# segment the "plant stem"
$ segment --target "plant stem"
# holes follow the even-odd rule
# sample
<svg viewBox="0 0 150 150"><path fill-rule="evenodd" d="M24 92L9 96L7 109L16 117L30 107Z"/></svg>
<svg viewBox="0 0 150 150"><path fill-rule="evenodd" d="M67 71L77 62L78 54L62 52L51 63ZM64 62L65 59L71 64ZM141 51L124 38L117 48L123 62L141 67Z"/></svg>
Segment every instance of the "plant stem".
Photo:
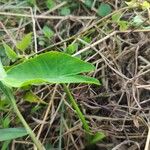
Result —
<svg viewBox="0 0 150 150"><path fill-rule="evenodd" d="M77 114L81 121L83 125L84 130L88 133L91 133L90 128L85 118L85 117L81 111L78 105L72 95L69 89L66 85L67 84L62 84L65 91L72 105L76 111Z"/></svg>
<svg viewBox="0 0 150 150"><path fill-rule="evenodd" d="M17 106L16 101L12 93L11 89L6 86L1 82L0 83L0 87L6 96L11 102L12 108L13 106L14 111L22 123L25 128L27 132L30 136L36 146L39 150L44 150L44 148L41 143L36 137L34 133L25 120L19 110Z"/></svg>

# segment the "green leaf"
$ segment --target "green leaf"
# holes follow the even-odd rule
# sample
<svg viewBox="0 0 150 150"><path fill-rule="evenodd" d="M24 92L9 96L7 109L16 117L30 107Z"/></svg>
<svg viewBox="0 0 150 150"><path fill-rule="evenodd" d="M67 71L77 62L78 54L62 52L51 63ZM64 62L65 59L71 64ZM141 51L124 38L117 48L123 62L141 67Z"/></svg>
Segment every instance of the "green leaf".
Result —
<svg viewBox="0 0 150 150"><path fill-rule="evenodd" d="M143 21L141 16L138 15L134 17L133 20L133 24L137 26L141 25L144 21Z"/></svg>
<svg viewBox="0 0 150 150"><path fill-rule="evenodd" d="M106 16L111 13L112 9L110 5L105 3L101 3L97 11L98 15L100 15L102 17Z"/></svg>
<svg viewBox="0 0 150 150"><path fill-rule="evenodd" d="M53 145L48 142L44 145L44 146L46 150L52 150L57 149L59 148L54 148Z"/></svg>
<svg viewBox="0 0 150 150"><path fill-rule="evenodd" d="M145 26L147 27L142 27L145 29L150 29L150 26Z"/></svg>
<svg viewBox="0 0 150 150"><path fill-rule="evenodd" d="M150 2L146 1L144 1L141 5L141 6L143 10L148 9L150 8Z"/></svg>
<svg viewBox="0 0 150 150"><path fill-rule="evenodd" d="M127 30L129 26L129 22L122 20L118 22L119 27L120 25L119 29L122 31L123 31Z"/></svg>
<svg viewBox="0 0 150 150"><path fill-rule="evenodd" d="M48 104L46 102L42 101L43 100L31 91L30 91L26 93L23 98L25 101L32 103L39 103Z"/></svg>
<svg viewBox="0 0 150 150"><path fill-rule="evenodd" d="M3 128L5 129L0 129L0 141L12 140L13 139L17 138L22 137L28 134L24 128Z"/></svg>
<svg viewBox="0 0 150 150"><path fill-rule="evenodd" d="M64 16L70 15L71 11L70 11L69 7L62 7L60 10L60 14Z"/></svg>
<svg viewBox="0 0 150 150"><path fill-rule="evenodd" d="M93 3L93 0L85 0L84 3L87 7L91 8Z"/></svg>
<svg viewBox="0 0 150 150"><path fill-rule="evenodd" d="M113 15L112 16L112 21L114 22L118 22L120 19L122 15L122 14L123 13L119 12Z"/></svg>
<svg viewBox="0 0 150 150"><path fill-rule="evenodd" d="M94 78L86 76L81 75L77 75L80 73L92 71L94 70L94 66L91 64L83 61L64 53L53 51L39 55L20 64L13 67L7 71L7 75L3 80L4 83L13 87L19 87L29 85L33 85L47 83L84 83L95 84L99 85L100 84L98 80Z"/></svg>
<svg viewBox="0 0 150 150"><path fill-rule="evenodd" d="M46 3L46 4L49 9L53 8L56 4L55 4L54 0L47 0Z"/></svg>
<svg viewBox="0 0 150 150"><path fill-rule="evenodd" d="M90 144L95 144L100 141L106 137L104 133L102 132L97 132L95 135L91 136Z"/></svg>
<svg viewBox="0 0 150 150"><path fill-rule="evenodd" d="M45 37L50 38L54 35L54 31L52 29L45 25L43 28L43 30L42 30L45 36Z"/></svg>
<svg viewBox="0 0 150 150"><path fill-rule="evenodd" d="M89 44L90 42L91 44L92 38L92 37L84 36L82 39Z"/></svg>
<svg viewBox="0 0 150 150"><path fill-rule="evenodd" d="M68 47L67 46L66 53L71 54L72 54L76 51L78 50L78 44L76 43L72 43L74 44L70 44Z"/></svg>
<svg viewBox="0 0 150 150"><path fill-rule="evenodd" d="M5 49L6 54L10 60L14 61L18 58L17 54L13 51L14 50L10 48L7 44L3 42L3 45Z"/></svg>
<svg viewBox="0 0 150 150"><path fill-rule="evenodd" d="M31 45L32 39L32 33L28 33L30 34L26 34L21 41L19 41L16 45L16 46L19 50L24 51Z"/></svg>
<svg viewBox="0 0 150 150"><path fill-rule="evenodd" d="M0 111L4 110L4 112L7 107L8 106L10 105L10 101L3 95L1 95L0 100ZM1 125L2 123L3 122L0 123Z"/></svg>

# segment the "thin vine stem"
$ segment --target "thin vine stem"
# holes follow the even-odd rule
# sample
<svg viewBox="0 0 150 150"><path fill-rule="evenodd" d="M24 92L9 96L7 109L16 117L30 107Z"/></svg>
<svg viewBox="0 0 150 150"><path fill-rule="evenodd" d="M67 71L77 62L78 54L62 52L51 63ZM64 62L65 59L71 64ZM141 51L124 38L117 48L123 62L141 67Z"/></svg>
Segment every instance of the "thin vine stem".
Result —
<svg viewBox="0 0 150 150"><path fill-rule="evenodd" d="M42 144L36 137L36 136L25 120L22 115L17 106L16 101L14 97L10 88L6 86L0 81L0 87L2 91L3 91L6 96L11 102L12 108L13 106L14 111L22 123L25 128L27 132L30 136L36 146L39 150L45 150L45 149L42 145Z"/></svg>
<svg viewBox="0 0 150 150"><path fill-rule="evenodd" d="M83 125L84 130L89 134L91 133L90 127L89 126L86 120L84 115L80 109L74 98L71 93L70 90L66 85L67 84L62 84L65 91L67 95L69 100L70 100L70 102L74 108Z"/></svg>

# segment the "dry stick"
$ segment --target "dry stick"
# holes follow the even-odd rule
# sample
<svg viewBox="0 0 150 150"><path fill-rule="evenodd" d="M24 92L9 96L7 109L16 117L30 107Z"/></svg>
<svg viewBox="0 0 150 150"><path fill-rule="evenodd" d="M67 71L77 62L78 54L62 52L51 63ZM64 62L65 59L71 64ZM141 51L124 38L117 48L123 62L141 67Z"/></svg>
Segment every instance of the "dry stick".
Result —
<svg viewBox="0 0 150 150"><path fill-rule="evenodd" d="M14 140L13 142L18 144L22 143L20 144L32 145L34 144L31 142L26 141L22 141L16 140L18 141Z"/></svg>
<svg viewBox="0 0 150 150"><path fill-rule="evenodd" d="M132 143L138 146L136 147L140 150L140 147L138 143L134 141L130 140L126 140L122 142L113 148L112 150L120 150L122 145L129 144L127 143Z"/></svg>
<svg viewBox="0 0 150 150"><path fill-rule="evenodd" d="M148 65L149 64L150 66L150 61L149 61L145 58L142 56L138 56L139 59Z"/></svg>
<svg viewBox="0 0 150 150"><path fill-rule="evenodd" d="M15 33L15 39L17 39L17 37L18 37L22 27L23 19L21 18L19 22L19 24L16 30L16 32L14 29Z"/></svg>
<svg viewBox="0 0 150 150"><path fill-rule="evenodd" d="M94 119L98 121L106 120L111 121L119 121L117 120L121 121L124 121L124 118L115 118L107 117L103 117L92 115L85 115L86 117L90 119ZM134 119L128 118L126 119L132 121Z"/></svg>
<svg viewBox="0 0 150 150"><path fill-rule="evenodd" d="M61 135L64 136L70 133L78 130L82 128L83 127L79 124L77 124L77 125L72 127L72 128L69 129L69 131L66 131Z"/></svg>
<svg viewBox="0 0 150 150"><path fill-rule="evenodd" d="M49 123L50 128L51 126L54 121L54 119L55 119L58 112L59 111L63 101L64 101L65 94L63 94L62 97L62 99L57 107L57 108L51 119Z"/></svg>
<svg viewBox="0 0 150 150"><path fill-rule="evenodd" d="M150 123L148 126L148 133L146 142L145 149L143 150L149 150L150 148Z"/></svg>
<svg viewBox="0 0 150 150"><path fill-rule="evenodd" d="M71 15L67 16L63 17L65 16L49 16L35 15L34 18L39 19L54 19L55 20L67 18L65 19L77 19L86 20L95 19L98 17L92 16L75 16ZM0 15L11 16L21 17L25 17L32 18L32 15L24 14L14 13L4 12L0 12Z"/></svg>
<svg viewBox="0 0 150 150"><path fill-rule="evenodd" d="M142 88L150 90L150 85L138 85L135 87L140 88Z"/></svg>
<svg viewBox="0 0 150 150"><path fill-rule="evenodd" d="M113 32L101 39L92 44L88 44L87 42L88 46L77 52L72 56L76 56L86 51L92 47L93 47L104 41L112 36L116 34L116 31Z"/></svg>
<svg viewBox="0 0 150 150"><path fill-rule="evenodd" d="M34 40L34 44L35 52L36 54L38 50L36 49L38 49L37 46L37 42L36 29L35 19L32 8L30 6L31 15L33 26Z"/></svg>

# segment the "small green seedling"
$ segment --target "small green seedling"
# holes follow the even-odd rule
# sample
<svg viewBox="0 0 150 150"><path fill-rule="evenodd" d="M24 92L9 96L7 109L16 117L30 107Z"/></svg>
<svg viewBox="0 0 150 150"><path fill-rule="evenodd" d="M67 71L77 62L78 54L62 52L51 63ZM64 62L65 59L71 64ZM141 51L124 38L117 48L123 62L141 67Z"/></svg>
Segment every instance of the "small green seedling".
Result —
<svg viewBox="0 0 150 150"><path fill-rule="evenodd" d="M55 4L55 0L46 0L46 5L48 9L53 9L51 8L55 7L56 3Z"/></svg>
<svg viewBox="0 0 150 150"><path fill-rule="evenodd" d="M60 10L60 15L65 16L70 15L71 11L69 7L65 6L67 7L62 7Z"/></svg>
<svg viewBox="0 0 150 150"><path fill-rule="evenodd" d="M11 102L13 108L18 117L21 121L25 128L26 132L23 130L17 129L19 134L19 137L24 135L29 134L35 144L39 150L43 150L44 148L40 141L38 140L33 132L21 114L16 104L15 97L14 99L13 93L10 87L14 87L18 88L29 85L53 84L62 84L63 87L69 99L71 104L75 110L77 115L80 119L83 125L83 127L85 131L89 138L87 139L92 141L92 142L100 140L105 137L103 133L96 134L95 139L96 140L91 140L91 137L94 137L86 120L85 117L79 107L77 103L73 97L66 83L81 83L94 84L98 85L100 84L98 80L94 78L82 75L79 74L83 73L93 71L95 67L92 64L88 63L64 53L53 51L52 51L42 54L41 54L33 58L29 59L24 62L17 65L11 68L5 72L1 63L0 68L0 87L6 96ZM5 131L2 129L0 129L0 133ZM8 131L6 135L8 136ZM15 138L15 135L12 137ZM9 129L7 130L11 130L13 129Z"/></svg>
<svg viewBox="0 0 150 150"><path fill-rule="evenodd" d="M17 42L16 46L18 50L19 50L23 52L31 45L32 39L32 32L27 34L22 38L22 40L18 42Z"/></svg>
<svg viewBox="0 0 150 150"><path fill-rule="evenodd" d="M45 38L46 36L49 40L54 34L54 31L49 27L46 25L45 25L42 30L43 34L44 32Z"/></svg>
<svg viewBox="0 0 150 150"><path fill-rule="evenodd" d="M99 7L98 8L97 12L99 16L104 17L110 14L112 10L112 9L110 5L105 3L101 3Z"/></svg>

